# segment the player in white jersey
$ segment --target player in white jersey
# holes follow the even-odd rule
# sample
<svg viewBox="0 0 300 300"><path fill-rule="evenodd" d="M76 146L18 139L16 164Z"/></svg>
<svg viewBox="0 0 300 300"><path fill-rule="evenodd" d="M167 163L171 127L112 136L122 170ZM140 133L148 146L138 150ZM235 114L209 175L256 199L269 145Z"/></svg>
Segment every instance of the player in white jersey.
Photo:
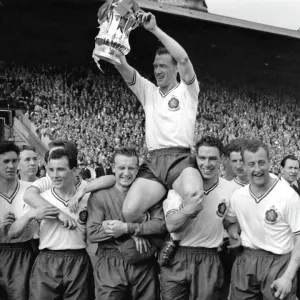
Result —
<svg viewBox="0 0 300 300"><path fill-rule="evenodd" d="M145 218L145 214L148 209L162 199L168 189L173 189L185 200L193 195L201 201L201 193L203 189L202 179L194 160L191 156L199 90L199 85L191 62L185 50L177 42L158 27L154 14L147 13L142 16L144 28L150 32L159 39L163 46L157 50L153 66L157 86L141 76L138 72L127 63L125 56L120 56L121 65L115 65L120 74L141 103L145 112L146 120L146 143L149 150L149 155L145 162L140 168L136 179L129 191L123 205L123 214L127 222L142 222ZM176 81L178 73L180 77L180 82Z"/></svg>
<svg viewBox="0 0 300 300"><path fill-rule="evenodd" d="M245 167L241 153L241 147L244 142L245 144L245 139L235 139L231 141L230 141L228 145L226 145L224 153L229 163L234 174L234 178L230 180L236 190L250 183L250 179L249 181L245 168Z"/></svg>
<svg viewBox="0 0 300 300"><path fill-rule="evenodd" d="M172 299L199 299L203 300L210 299L220 299L221 290L223 281L223 271L217 251L218 247L222 244L224 235L223 220L225 216L233 190L231 183L224 179L219 177L219 170L223 148L222 142L218 139L210 136L205 136L196 144L197 152L197 164L203 179L204 186L203 209L199 206L199 202L192 198L186 202L173 190L169 191L168 197L163 204L167 227L170 233L176 233L180 240L178 248L174 256L170 261L170 266L161 268L161 294L163 300ZM161 253L159 259L165 254Z"/></svg>
<svg viewBox="0 0 300 300"><path fill-rule="evenodd" d="M98 189L112 186L115 182L114 176L106 176L96 179L88 184L84 181L77 178L78 173L74 176L78 179L74 181L77 189L76 194L72 198L69 204L70 211L75 212L79 211L78 210L79 203L78 199L82 199L84 195L90 192L94 191ZM44 207L51 207L52 205L39 195L52 187L52 183L50 178L47 174L45 177L39 179L33 183L31 187L27 190L24 196L24 201L31 206L35 208ZM52 151L59 149L65 149L72 152L77 153L77 149L75 144L71 142L67 141L60 140L56 140L49 143L50 150L46 152L45 157L45 162L47 163L48 158ZM76 224L72 218L68 215L61 211L58 217L65 224L72 224L76 226ZM72 206L72 199L76 200Z"/></svg>
<svg viewBox="0 0 300 300"><path fill-rule="evenodd" d="M38 166L37 155L34 147L26 145L24 145L20 148L19 163L18 167L20 178L21 180L29 182L33 182L38 179L36 175L38 171Z"/></svg>
<svg viewBox="0 0 300 300"><path fill-rule="evenodd" d="M243 249L235 261L232 272L232 280L231 299L235 300L252 299L296 299L296 272L300 264L300 199L295 191L276 178L271 177L269 173L269 150L261 141L246 141L242 148L242 154L245 164L247 173L251 181L249 185L234 192L226 218L226 222L233 224L238 221L241 228L241 238L237 233L237 228L234 224L228 228L230 237L238 242L240 238Z"/></svg>
<svg viewBox="0 0 300 300"><path fill-rule="evenodd" d="M42 195L50 204L62 211L76 221L76 226L62 223L59 219L43 220L40 225L40 252L33 267L30 282L30 299L33 300L62 298L65 299L79 299L86 300L93 299L93 290L92 286L93 282L92 271L90 260L86 250L86 232L87 210L87 194L80 203L78 214L72 214L68 208L68 202L70 198L76 191L74 183L75 174L77 166L77 158L76 153L62 149L56 149L50 155L48 165L48 172L53 185L52 189L45 191Z"/></svg>
<svg viewBox="0 0 300 300"><path fill-rule="evenodd" d="M21 219L24 213L24 206L23 197L24 193L31 183L17 180L16 177L18 163L19 149L13 142L0 142L0 234L0 300L28 300L28 288L29 276L33 261L33 254L30 245L30 241L37 229L37 224L33 219L37 218L42 212L36 210L32 212L32 220L26 225L26 230L22 231L20 235L16 236L12 227L15 221ZM52 216L58 213L56 209L50 209L46 211Z"/></svg>

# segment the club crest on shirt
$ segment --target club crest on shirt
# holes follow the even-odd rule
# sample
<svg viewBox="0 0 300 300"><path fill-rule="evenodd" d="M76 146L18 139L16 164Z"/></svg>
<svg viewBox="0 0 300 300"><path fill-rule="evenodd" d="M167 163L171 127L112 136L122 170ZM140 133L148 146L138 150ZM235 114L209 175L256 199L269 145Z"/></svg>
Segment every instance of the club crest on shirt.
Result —
<svg viewBox="0 0 300 300"><path fill-rule="evenodd" d="M218 204L217 210L216 212L219 217L223 217L225 215L227 208L227 206L224 198L221 203Z"/></svg>
<svg viewBox="0 0 300 300"><path fill-rule="evenodd" d="M79 215L78 222L83 225L84 224L86 224L88 216L88 214L87 207L84 207L79 213Z"/></svg>
<svg viewBox="0 0 300 300"><path fill-rule="evenodd" d="M277 221L278 217L278 213L276 209L272 206L270 209L265 212L265 222L269 224L275 224Z"/></svg>
<svg viewBox="0 0 300 300"><path fill-rule="evenodd" d="M176 97L172 96L172 97L168 102L168 104L169 110L174 111L176 111L180 109L179 101Z"/></svg>

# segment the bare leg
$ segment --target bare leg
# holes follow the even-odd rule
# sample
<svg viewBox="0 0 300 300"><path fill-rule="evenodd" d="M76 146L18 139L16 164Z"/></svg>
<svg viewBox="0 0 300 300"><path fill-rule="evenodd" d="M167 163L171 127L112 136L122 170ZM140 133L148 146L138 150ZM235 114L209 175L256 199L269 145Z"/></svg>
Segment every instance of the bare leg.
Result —
<svg viewBox="0 0 300 300"><path fill-rule="evenodd" d="M197 169L189 167L183 170L180 175L174 182L172 186L175 191L182 197L185 202L189 197L199 195L199 199L200 198L200 194L203 189L203 181L199 171Z"/></svg>
<svg viewBox="0 0 300 300"><path fill-rule="evenodd" d="M123 207L123 215L127 222L142 222L145 218L144 214L148 209L154 205L163 198L166 192L165 187L161 183L147 179L141 178L137 178L132 185L129 190L124 202Z"/></svg>

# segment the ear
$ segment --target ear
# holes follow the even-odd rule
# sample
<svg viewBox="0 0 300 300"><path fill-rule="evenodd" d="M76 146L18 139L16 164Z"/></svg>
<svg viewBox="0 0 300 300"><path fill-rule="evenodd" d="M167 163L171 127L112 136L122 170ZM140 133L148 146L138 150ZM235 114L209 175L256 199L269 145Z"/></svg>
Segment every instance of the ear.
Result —
<svg viewBox="0 0 300 300"><path fill-rule="evenodd" d="M115 164L112 164L112 171L115 175Z"/></svg>

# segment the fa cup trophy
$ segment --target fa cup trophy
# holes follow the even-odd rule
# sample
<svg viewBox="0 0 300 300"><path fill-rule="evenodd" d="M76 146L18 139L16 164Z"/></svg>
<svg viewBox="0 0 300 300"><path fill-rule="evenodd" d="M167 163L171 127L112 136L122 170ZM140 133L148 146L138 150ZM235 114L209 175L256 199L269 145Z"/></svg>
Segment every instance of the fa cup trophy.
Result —
<svg viewBox="0 0 300 300"><path fill-rule="evenodd" d="M99 62L100 58L112 64L121 64L118 55L122 54L126 55L130 52L129 37L130 32L136 28L142 21L142 16L143 12L134 0L110 0L101 6L98 12L98 22L100 25L100 29L98 34L95 39L95 47L93 53L93 58L100 69Z"/></svg>

